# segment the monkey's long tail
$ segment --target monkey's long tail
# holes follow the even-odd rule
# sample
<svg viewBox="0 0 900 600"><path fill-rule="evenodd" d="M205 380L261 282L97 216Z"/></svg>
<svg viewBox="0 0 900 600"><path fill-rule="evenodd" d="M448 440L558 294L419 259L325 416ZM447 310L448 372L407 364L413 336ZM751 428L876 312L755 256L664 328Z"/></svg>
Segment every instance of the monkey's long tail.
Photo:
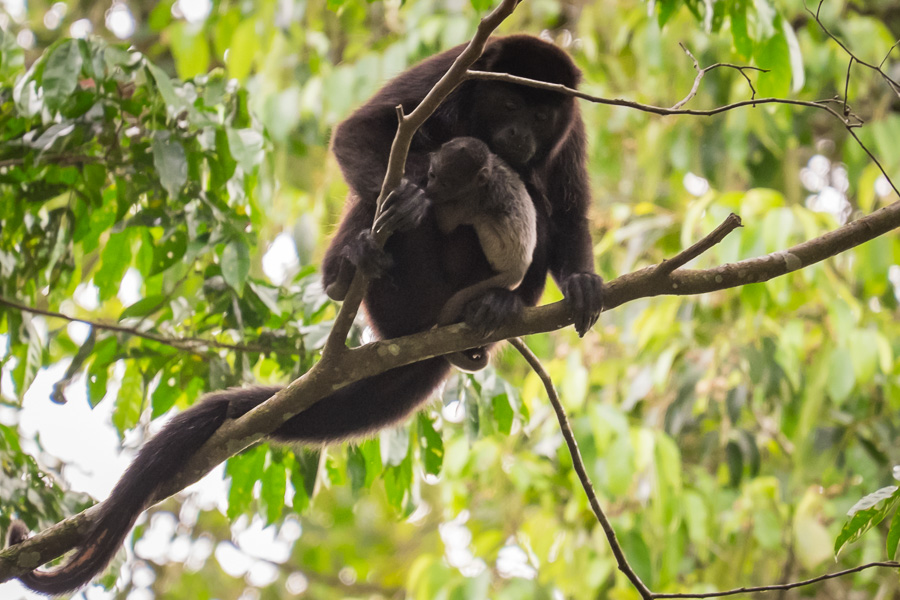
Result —
<svg viewBox="0 0 900 600"><path fill-rule="evenodd" d="M65 563L51 570L34 570L19 577L23 584L37 592L49 595L61 595L84 586L103 570L118 550L140 514L154 499L157 489L183 466L228 418L237 418L274 395L280 387L259 387L226 390L210 394L197 404L172 418L159 433L145 443L101 507L100 512L82 543ZM346 386L288 421L274 433L275 439L319 443L363 435L400 420L424 402L449 373L450 365L442 358L435 358L396 369ZM27 528L20 522L10 528L9 543L16 544L27 538Z"/></svg>

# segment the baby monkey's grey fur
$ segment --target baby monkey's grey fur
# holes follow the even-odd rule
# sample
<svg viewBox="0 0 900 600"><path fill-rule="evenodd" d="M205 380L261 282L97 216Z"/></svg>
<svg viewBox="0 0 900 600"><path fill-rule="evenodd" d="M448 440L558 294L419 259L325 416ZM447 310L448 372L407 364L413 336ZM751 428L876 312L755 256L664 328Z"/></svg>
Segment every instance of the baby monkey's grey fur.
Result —
<svg viewBox="0 0 900 600"><path fill-rule="evenodd" d="M457 322L468 303L493 288L515 289L522 281L531 263L537 239L535 208L529 193L517 173L477 138L459 137L446 142L431 158L426 193L432 202L439 229L446 234L461 225L473 225L486 259L496 274L456 292L444 305L438 318L438 326ZM483 348L447 355L448 360L460 369L472 371L483 368L488 363L488 354Z"/></svg>

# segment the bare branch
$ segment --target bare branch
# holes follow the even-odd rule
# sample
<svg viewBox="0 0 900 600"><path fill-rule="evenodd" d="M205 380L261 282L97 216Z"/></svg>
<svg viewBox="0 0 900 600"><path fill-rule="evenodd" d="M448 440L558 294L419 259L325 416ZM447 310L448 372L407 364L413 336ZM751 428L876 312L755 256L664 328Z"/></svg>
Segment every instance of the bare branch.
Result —
<svg viewBox="0 0 900 600"><path fill-rule="evenodd" d="M679 109L692 99L696 94L699 88L701 82L706 73L720 67L730 68L738 71L744 78L747 82L751 90L751 99L755 98L756 94L756 90L751 80L745 72L745 70L753 70L765 73L770 70L752 66L743 66L726 63L717 63L702 69L697 60L691 52L686 48L684 44L680 43L678 44L691 60L697 73L692 88L686 97L671 107L671 109L675 110Z"/></svg>
<svg viewBox="0 0 900 600"><path fill-rule="evenodd" d="M277 429L282 423L345 385L403 365L509 338L557 330L574 322L565 300L545 306L525 309L521 318L485 338L460 323L390 340L383 340L345 351L341 359L330 364L322 361L263 404L240 418L226 423L212 436L182 470L158 492L153 502L162 500L201 478L218 464ZM819 237L775 253L703 270L677 269L669 273L652 266L618 277L604 286L604 310L609 310L636 299L661 295L695 295L768 280L816 263L880 236L900 226L900 201ZM0 553L0 583L30 569L18 565L16 557L25 552L37 553L43 563L52 560L79 543L84 529L93 517L96 506Z"/></svg>
<svg viewBox="0 0 900 600"><path fill-rule="evenodd" d="M671 259L665 260L656 267L656 276L664 276L669 274L674 270L682 267L689 262L722 241L726 236L737 228L742 226L741 218L732 212L721 225L701 240Z"/></svg>
<svg viewBox="0 0 900 600"><path fill-rule="evenodd" d="M599 104L629 108L662 116L679 115L704 116L713 116L743 107L770 104L779 104L808 107L824 110L840 121L864 151L872 158L899 197L900 195L897 187L883 167L874 157L872 153L852 130L862 124L861 118L851 112L845 103L841 102L848 114L842 114L827 105L836 100L806 101L782 98L766 98L741 101L706 110L665 108L622 99L611 99L595 96L558 84L554 84L505 74L479 71L469 71L467 77L473 79L499 81L553 91Z"/></svg>
<svg viewBox="0 0 900 600"><path fill-rule="evenodd" d="M884 64L888 60L890 56L893 52L893 50L900 46L900 39L894 43L885 55L880 64L879 63L879 68L883 68Z"/></svg>
<svg viewBox="0 0 900 600"><path fill-rule="evenodd" d="M814 18L820 29L842 49L847 55L851 57L851 64L853 60L862 65L878 73L889 85L894 92L900 96L900 84L883 71L880 65L876 66L860 59L838 38L825 26L820 17L820 13L824 0L819 0L815 13L804 3L804 9ZM890 50L881 64L883 65L890 53ZM897 42L891 47L891 51L897 46Z"/></svg>
<svg viewBox="0 0 900 600"><path fill-rule="evenodd" d="M573 467L586 494L592 510L604 531L611 549L616 559L618 568L630 581L644 599L649 600L653 598L652 593L629 564L611 523L600 505L591 481L587 472L568 418L550 377L538 358L518 336L509 340L510 344L518 350L541 380L543 384L556 415L573 463Z"/></svg>
<svg viewBox="0 0 900 600"><path fill-rule="evenodd" d="M157 342L181 350L201 355L204 349L215 348L237 351L263 353L278 353L278 351L267 347L233 344L202 338L173 338L139 330L135 328L83 318L72 317L62 313L31 307L0 296L0 305L20 311L48 317L61 319L66 321L87 324L94 328L121 333Z"/></svg>
<svg viewBox="0 0 900 600"><path fill-rule="evenodd" d="M650 597L654 599L695 599L716 598L748 593L756 593L781 590L787 590L810 585L823 581L840 577L876 567L891 568L900 568L900 563L891 561L875 562L801 581L784 584L777 584L765 586L745 587L719 592L689 594L691 593L655 593Z"/></svg>

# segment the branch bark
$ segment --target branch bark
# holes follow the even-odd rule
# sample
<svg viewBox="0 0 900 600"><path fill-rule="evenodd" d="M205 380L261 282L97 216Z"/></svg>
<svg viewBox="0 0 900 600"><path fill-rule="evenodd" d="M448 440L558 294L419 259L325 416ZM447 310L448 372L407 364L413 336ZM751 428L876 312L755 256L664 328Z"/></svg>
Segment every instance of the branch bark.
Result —
<svg viewBox="0 0 900 600"><path fill-rule="evenodd" d="M265 403L241 418L224 424L173 480L157 494L154 503L168 497L201 478L218 464L274 431L286 419L301 412L333 391L360 379L417 361L515 337L556 330L571 325L573 319L564 300L549 305L526 309L521 318L484 339L460 323L395 339L378 341L345 351L339 361L320 362ZM663 295L693 295L717 291L752 283L760 283L824 260L900 227L900 201L819 237L778 252L709 269L679 269L669 272L654 265L616 278L605 285L605 311L637 299ZM54 559L80 542L84 528L92 521L96 506L48 529L20 544L0 552L0 583L26 571L35 564L35 554L44 562Z"/></svg>

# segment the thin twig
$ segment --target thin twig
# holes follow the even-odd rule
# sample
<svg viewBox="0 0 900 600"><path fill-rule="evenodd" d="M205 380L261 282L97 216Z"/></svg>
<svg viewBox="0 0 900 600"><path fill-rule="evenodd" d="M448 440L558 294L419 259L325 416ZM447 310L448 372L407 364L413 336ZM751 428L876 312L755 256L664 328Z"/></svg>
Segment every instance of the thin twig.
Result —
<svg viewBox="0 0 900 600"><path fill-rule="evenodd" d="M876 66L860 59L838 38L824 25L820 18L820 13L824 0L819 0L815 13L804 3L804 9L813 17L820 28L824 33L844 50L844 52L859 64L877 72L890 86L896 94L900 89L900 84L883 71L880 66Z"/></svg>
<svg viewBox="0 0 900 600"><path fill-rule="evenodd" d="M860 566L816 577L811 579L784 584L775 584L766 586L744 587L719 592L701 593L653 593L651 599L695 599L716 598L748 593L758 593L782 590L787 590L810 585L823 581L840 577L876 567L891 568L900 568L900 563L891 561L868 563Z"/></svg>
<svg viewBox="0 0 900 600"><path fill-rule="evenodd" d="M630 581L644 599L649 600L653 599L653 594L631 567L626 558L611 523L600 505L586 469L565 410L562 405L551 378L541 363L520 337L514 337L509 340L512 346L519 351L542 381L558 420L563 435L573 462L573 466L590 503L591 508L604 531L611 549L616 559L618 568Z"/></svg>
<svg viewBox="0 0 900 600"><path fill-rule="evenodd" d="M827 106L824 102L816 101L807 101L783 98L764 98L740 101L710 109L701 110L695 109L679 109L656 106L618 98L614 99L596 96L558 84L550 83L507 74L481 71L471 71L467 72L467 78L472 79L496 81L510 83L557 92L598 104L628 108L662 116L682 115L701 116L713 116L739 108L764 104L780 104L809 107L827 111L846 125L848 121L842 114Z"/></svg>
<svg viewBox="0 0 900 600"><path fill-rule="evenodd" d="M847 71L845 79L845 87L843 99L843 111L844 115L848 115L850 111L848 102L849 94L849 87L851 78L852 68L855 59L852 55L848 63Z"/></svg>
<svg viewBox="0 0 900 600"><path fill-rule="evenodd" d="M778 104L809 107L826 111L839 120L855 139L857 143L869 156L874 157L871 152L852 130L862 125L862 118L852 113L843 115L827 105L834 100L820 101L808 101L780 98L766 98L741 101L706 110L686 109L675 109L649 105L622 99L612 99L595 96L558 84L554 84L506 74L478 71L469 71L466 76L471 79L498 81L510 83L557 92L598 104L623 107L663 116L678 115L705 116L713 116L743 107L770 104ZM879 162L875 161L883 176L887 179L894 191L900 194L890 176Z"/></svg>
<svg viewBox="0 0 900 600"><path fill-rule="evenodd" d="M44 155L32 160L37 165L46 164L50 163L65 166L98 163L102 161L100 157L81 155L69 155L64 154L60 155ZM29 157L19 157L8 159L0 160L0 168L15 166L22 166L29 161Z"/></svg>
<svg viewBox="0 0 900 600"><path fill-rule="evenodd" d="M756 94L756 90L752 82L745 72L745 70L753 70L765 73L770 70L752 66L744 66L727 63L716 63L705 68L701 68L698 61L686 46L679 42L679 45L682 49L692 61L697 74L694 80L692 88L686 97L671 107L674 110L679 109L692 99L696 94L699 88L701 82L706 73L720 67L729 68L736 70L742 75L747 82L751 90L751 99L755 98Z"/></svg>
<svg viewBox="0 0 900 600"><path fill-rule="evenodd" d="M248 352L265 353L276 353L280 351L269 348L246 345L231 344L202 338L172 338L138 330L134 328L115 324L70 316L62 313L32 307L4 298L0 296L0 305L20 311L89 325L95 328L110 331L121 333L150 340L182 350L202 355L201 350L203 346L214 348Z"/></svg>
<svg viewBox="0 0 900 600"><path fill-rule="evenodd" d="M894 49L896 49L899 45L900 47L900 40L898 40L892 45L879 65L879 68L883 68L884 64L888 60Z"/></svg>
<svg viewBox="0 0 900 600"><path fill-rule="evenodd" d="M731 213L718 227L702 239L677 255L671 259L663 260L656 268L656 272L657 276L667 276L676 269L681 267L719 243L729 234L737 228L742 227L742 222L738 215Z"/></svg>

